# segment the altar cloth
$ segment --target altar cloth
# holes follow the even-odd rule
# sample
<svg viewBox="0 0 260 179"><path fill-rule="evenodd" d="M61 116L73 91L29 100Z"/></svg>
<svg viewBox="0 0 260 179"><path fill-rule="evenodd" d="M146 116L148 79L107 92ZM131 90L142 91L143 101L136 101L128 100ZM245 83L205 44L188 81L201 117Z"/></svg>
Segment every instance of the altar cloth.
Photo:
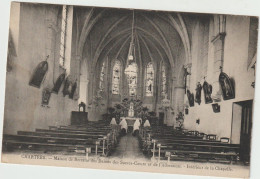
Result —
<svg viewBox="0 0 260 179"><path fill-rule="evenodd" d="M141 125L142 123L142 119L141 118L129 117L120 117L120 121L124 119L126 120L128 126L133 126L136 120L139 120Z"/></svg>

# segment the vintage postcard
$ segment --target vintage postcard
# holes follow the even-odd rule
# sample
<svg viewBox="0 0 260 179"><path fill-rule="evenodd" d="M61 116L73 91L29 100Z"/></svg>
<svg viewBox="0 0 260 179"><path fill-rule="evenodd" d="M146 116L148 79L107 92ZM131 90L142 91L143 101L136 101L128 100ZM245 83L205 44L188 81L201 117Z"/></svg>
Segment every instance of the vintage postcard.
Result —
<svg viewBox="0 0 260 179"><path fill-rule="evenodd" d="M259 18L254 16L150 10L58 4L19 2L11 2L6 73L1 162L7 163L85 168L192 175L246 178L250 177L254 100Z"/></svg>

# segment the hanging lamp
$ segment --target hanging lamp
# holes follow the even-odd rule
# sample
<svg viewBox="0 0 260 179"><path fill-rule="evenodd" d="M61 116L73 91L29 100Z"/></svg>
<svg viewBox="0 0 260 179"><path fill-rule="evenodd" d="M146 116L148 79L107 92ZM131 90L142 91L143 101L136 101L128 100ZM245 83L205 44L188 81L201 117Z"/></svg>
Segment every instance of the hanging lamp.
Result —
<svg viewBox="0 0 260 179"><path fill-rule="evenodd" d="M131 40L128 54L127 59L127 63L126 68L124 72L126 75L128 79L132 79L136 77L137 77L137 65L135 61L135 54L134 37L134 10L133 13L132 27Z"/></svg>

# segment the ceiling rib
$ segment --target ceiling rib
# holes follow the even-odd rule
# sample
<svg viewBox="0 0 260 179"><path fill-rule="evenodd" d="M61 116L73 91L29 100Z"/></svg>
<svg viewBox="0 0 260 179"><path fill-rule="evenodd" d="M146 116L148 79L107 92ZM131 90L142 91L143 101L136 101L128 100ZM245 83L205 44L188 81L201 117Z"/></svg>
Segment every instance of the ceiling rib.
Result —
<svg viewBox="0 0 260 179"><path fill-rule="evenodd" d="M155 48L159 55L162 61L163 60L164 60L163 56L158 48L148 39L145 40L147 40L151 43L148 44L150 44ZM144 40L146 39L140 34L139 34L143 39Z"/></svg>
<svg viewBox="0 0 260 179"><path fill-rule="evenodd" d="M89 21L90 17L89 19L87 18L84 24L84 28L83 26L79 41L79 53L80 54L77 54L81 56L83 52L83 50L87 37L89 34L89 33L94 25L101 17L105 11L106 10L102 10L89 24Z"/></svg>
<svg viewBox="0 0 260 179"><path fill-rule="evenodd" d="M96 60L102 51L101 49L100 51L101 46L102 46L104 41L105 41L106 38L115 27L127 17L128 16L123 16L125 17L122 17L117 21L111 25L109 29L108 29L106 33L100 41L98 46L96 50L96 52L93 59L94 59L95 62Z"/></svg>
<svg viewBox="0 0 260 179"><path fill-rule="evenodd" d="M170 60L172 60L174 62L173 56L171 50L169 43L166 38L162 31L161 30L158 26L158 25L153 22L152 20L147 17L143 15L149 22L157 31L160 35L164 42L167 48L170 58Z"/></svg>

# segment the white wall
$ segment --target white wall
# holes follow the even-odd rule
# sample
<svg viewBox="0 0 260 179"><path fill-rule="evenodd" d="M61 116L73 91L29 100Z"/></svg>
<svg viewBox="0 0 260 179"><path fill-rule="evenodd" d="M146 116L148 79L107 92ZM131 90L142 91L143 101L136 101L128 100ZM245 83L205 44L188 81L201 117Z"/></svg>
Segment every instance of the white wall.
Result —
<svg viewBox="0 0 260 179"><path fill-rule="evenodd" d="M233 78L235 82L235 99L224 101L223 98L219 104L221 109L220 113L215 113L213 112L211 104L205 104L204 99L204 94L202 89L201 97L202 101L199 106L196 102L194 107L189 107L189 114L185 116L185 120L184 124L185 128L192 130L197 130L209 134L215 134L219 137L231 137L232 119L233 102L244 101L244 100L253 99L254 95L254 88L251 87L251 84L254 80L254 75L253 70L247 68L248 51L249 33L249 24L250 20L249 17L233 16L227 16L226 23L226 34L224 48L224 59L223 70L228 76ZM197 81L193 81L196 79L196 66L198 66L193 64L200 63L196 55L197 47L196 43L199 43L195 41L201 38L197 38L195 30L192 39L193 40L192 45L192 61L191 90L195 96L196 90L195 92L196 86L195 85ZM212 46L210 46L208 59L209 65L207 74L208 78L206 79L209 84L212 84L212 78L211 78L213 71L212 63L214 56L212 53ZM233 130L233 136L239 134L235 134L234 135L235 131L240 134L240 130L236 130ZM196 124L196 119L200 118L200 125ZM212 30L210 28L210 33Z"/></svg>
<svg viewBox="0 0 260 179"><path fill-rule="evenodd" d="M52 94L49 103L49 107L41 107L42 91L44 88L48 88L52 89L54 83L60 73L58 56L55 52L55 48L56 40L55 36L58 35L54 30L52 35L48 34L49 22L46 17L51 18L51 20L57 20L58 9L56 6L51 10L48 6L28 4L23 3L20 8L20 20L17 24L19 27L19 42L16 61L14 61L14 67L12 71L7 72L6 81L5 112L4 110L4 128L3 132L14 134L19 130L33 130L36 128L46 128L51 125L70 125L70 114L72 110L77 110L77 101L68 98L68 96L63 97L62 91L63 85L61 87L59 94ZM49 68L45 79L42 84L40 89L30 86L29 81L34 70L37 65L46 58L48 52L50 56L48 60Z"/></svg>

